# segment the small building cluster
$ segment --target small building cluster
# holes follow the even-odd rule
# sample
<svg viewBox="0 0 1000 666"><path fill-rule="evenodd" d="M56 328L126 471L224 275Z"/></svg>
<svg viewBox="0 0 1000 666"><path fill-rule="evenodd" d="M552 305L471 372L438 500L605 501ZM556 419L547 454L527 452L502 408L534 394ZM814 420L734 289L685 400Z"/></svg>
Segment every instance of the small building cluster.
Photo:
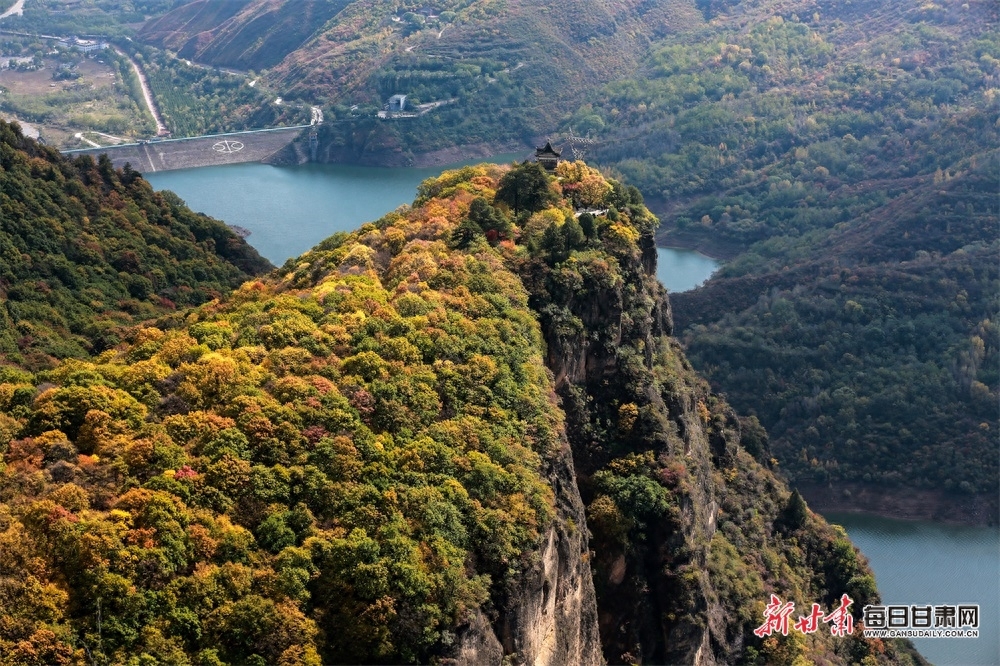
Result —
<svg viewBox="0 0 1000 666"><path fill-rule="evenodd" d="M77 37L68 39L62 41L71 48L85 53L89 53L100 50L106 49L109 47L108 43L101 41L84 39Z"/></svg>
<svg viewBox="0 0 1000 666"><path fill-rule="evenodd" d="M69 37L65 38L56 38L56 43L61 47L85 53L91 53L109 48L109 44L105 41L97 40L85 39L78 37Z"/></svg>
<svg viewBox="0 0 1000 666"><path fill-rule="evenodd" d="M381 111L378 112L377 117L385 119L413 118L421 115L414 109L407 110L407 94L394 94L388 100Z"/></svg>

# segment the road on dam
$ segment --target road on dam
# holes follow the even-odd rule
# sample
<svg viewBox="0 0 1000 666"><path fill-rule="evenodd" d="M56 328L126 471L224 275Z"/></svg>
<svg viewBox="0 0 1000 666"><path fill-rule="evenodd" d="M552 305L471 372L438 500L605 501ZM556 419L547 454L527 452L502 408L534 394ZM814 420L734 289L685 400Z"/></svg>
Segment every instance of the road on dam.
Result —
<svg viewBox="0 0 1000 666"><path fill-rule="evenodd" d="M289 127L174 139L154 140L122 145L64 151L70 157L89 154L95 157L106 152L115 166L121 168L128 162L134 170L146 173L188 168L265 161L284 149L306 130L310 129L311 124Z"/></svg>

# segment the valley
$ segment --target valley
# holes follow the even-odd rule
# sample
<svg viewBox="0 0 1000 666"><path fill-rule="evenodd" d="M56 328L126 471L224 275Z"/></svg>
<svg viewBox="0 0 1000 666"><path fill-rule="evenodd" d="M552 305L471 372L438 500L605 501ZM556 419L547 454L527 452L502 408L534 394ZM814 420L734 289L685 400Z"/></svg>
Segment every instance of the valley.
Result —
<svg viewBox="0 0 1000 666"><path fill-rule="evenodd" d="M318 165L284 168L246 164L239 173L230 168L169 172L149 177L154 187L178 191L194 209L204 211L219 219L238 219L253 232L247 239L276 265L334 231L349 230L378 213L379 205L371 200L377 194L387 207L409 200L421 179L433 176L437 171ZM799 485L812 509L847 527L848 534L855 540L854 525L865 527L873 520L855 512L897 516L908 519L894 527L879 527L878 535L860 543L870 561L884 598L893 602L929 600L920 577L912 572L921 570L936 571L942 560L954 563L948 569L955 598L978 598L985 601L994 595L984 592L990 572L1000 567L994 554L983 553L983 544L996 539L996 530L984 527L955 530L941 524L984 525L992 509L978 506L976 498L957 498L944 492L884 490L877 492L860 484L842 484L833 492L818 484ZM1000 635L984 631L982 640L975 643L934 639L917 641L918 648L935 663L990 664ZM671 292L685 292L699 276L684 274L683 258L660 249L656 275ZM219 196L217 192L262 192L252 197ZM907 553L905 566L899 563L899 553ZM292 210L280 202L296 201ZM932 517L935 523L913 521Z"/></svg>

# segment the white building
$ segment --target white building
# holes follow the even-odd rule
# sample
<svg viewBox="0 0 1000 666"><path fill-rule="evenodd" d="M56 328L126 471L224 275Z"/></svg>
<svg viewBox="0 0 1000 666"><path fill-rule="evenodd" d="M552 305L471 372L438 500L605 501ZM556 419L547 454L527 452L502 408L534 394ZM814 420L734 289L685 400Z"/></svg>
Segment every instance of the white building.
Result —
<svg viewBox="0 0 1000 666"><path fill-rule="evenodd" d="M388 112L401 112L405 110L406 98L406 94L397 94L390 97L388 103Z"/></svg>
<svg viewBox="0 0 1000 666"><path fill-rule="evenodd" d="M88 53L108 48L108 44L105 42L93 40L88 40L77 37L69 40L68 45L72 48L80 51L84 53Z"/></svg>

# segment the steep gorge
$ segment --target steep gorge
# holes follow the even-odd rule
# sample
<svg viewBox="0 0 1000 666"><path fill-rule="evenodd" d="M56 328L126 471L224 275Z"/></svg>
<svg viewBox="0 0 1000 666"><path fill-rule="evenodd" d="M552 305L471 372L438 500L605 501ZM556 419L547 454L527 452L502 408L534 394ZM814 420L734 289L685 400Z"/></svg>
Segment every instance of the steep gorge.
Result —
<svg viewBox="0 0 1000 666"><path fill-rule="evenodd" d="M603 653L607 663L790 663L798 659L851 663L868 657L876 663L924 663L908 644L815 636L807 643L795 636L760 640L751 631L760 624L765 599L771 592L832 607L845 591L855 600L857 610L879 598L869 569L842 532L808 510L771 471L767 435L755 419L741 419L696 376L673 337L669 300L655 277L656 253L652 235L657 222L643 206L639 191L611 182L602 196L609 215L578 224L565 207L522 216L521 240L529 249L507 259L531 295L529 303L539 317L546 344L546 360L566 414L566 427L587 516ZM596 173L580 162L559 167L559 188L568 201L580 201ZM424 196L456 186L446 175L442 184L424 183Z"/></svg>

